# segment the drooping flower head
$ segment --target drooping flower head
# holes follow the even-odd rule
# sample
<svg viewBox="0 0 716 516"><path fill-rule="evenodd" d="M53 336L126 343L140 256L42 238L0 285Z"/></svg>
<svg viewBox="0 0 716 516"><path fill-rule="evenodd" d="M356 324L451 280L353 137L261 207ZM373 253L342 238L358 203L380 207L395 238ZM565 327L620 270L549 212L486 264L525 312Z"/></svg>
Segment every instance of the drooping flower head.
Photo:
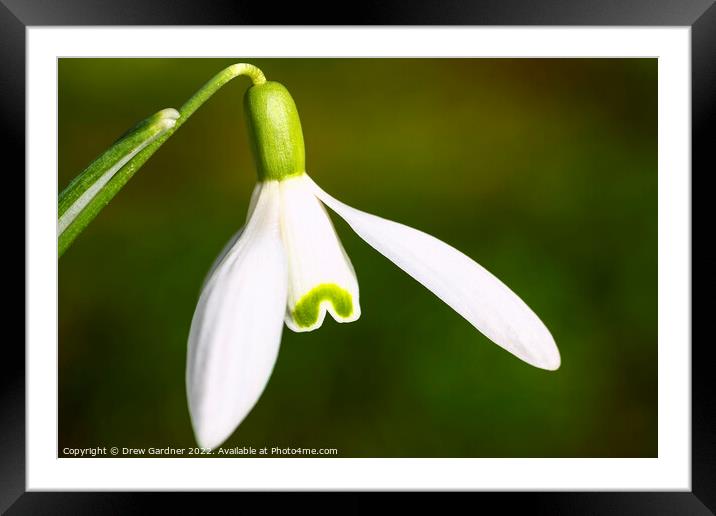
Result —
<svg viewBox="0 0 716 516"><path fill-rule="evenodd" d="M559 368L560 354L546 326L515 293L472 259L447 244L419 230L349 207L324 192L306 173L304 140L296 106L285 86L265 80L259 71L245 96L245 110L258 179L251 198L245 226L237 232L217 258L207 278L195 310L188 343L187 391L194 432L201 446L212 448L222 444L252 409L266 386L278 354L283 325L296 332L310 331L321 327L327 312L338 322L350 322L360 318L359 289L355 270L337 236L325 206L341 216L361 238L436 295L496 344L536 367L551 370Z"/></svg>

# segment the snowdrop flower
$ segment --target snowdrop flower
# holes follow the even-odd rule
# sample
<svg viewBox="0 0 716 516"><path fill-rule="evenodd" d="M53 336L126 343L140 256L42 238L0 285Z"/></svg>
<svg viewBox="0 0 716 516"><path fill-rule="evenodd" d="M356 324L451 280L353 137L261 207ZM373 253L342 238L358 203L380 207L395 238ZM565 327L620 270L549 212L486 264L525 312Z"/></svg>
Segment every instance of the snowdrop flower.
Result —
<svg viewBox="0 0 716 516"><path fill-rule="evenodd" d="M319 329L327 313L338 322L350 322L360 318L359 289L355 270L338 238L325 207L334 211L366 242L440 298L495 343L533 366L554 371L560 364L560 355L550 332L528 306L504 284L469 257L445 243L417 229L351 208L323 191L306 173L303 135L295 103L285 87L275 82L267 82L262 78L246 91L245 108L258 177L244 227L235 235L217 259L205 283L194 314L189 337L186 380L189 406L196 439L202 447L214 448L226 440L253 408L265 387L277 359L283 324L297 333Z"/></svg>

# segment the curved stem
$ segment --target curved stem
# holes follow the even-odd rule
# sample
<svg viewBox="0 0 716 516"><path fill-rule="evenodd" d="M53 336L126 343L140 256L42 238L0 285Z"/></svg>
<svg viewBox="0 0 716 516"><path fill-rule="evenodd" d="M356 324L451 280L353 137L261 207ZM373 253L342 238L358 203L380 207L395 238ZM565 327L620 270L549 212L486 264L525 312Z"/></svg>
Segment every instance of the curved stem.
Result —
<svg viewBox="0 0 716 516"><path fill-rule="evenodd" d="M237 63L226 68L217 74L208 81L188 100L179 108L180 117L177 124L174 129L175 130L207 100L217 91L227 83L238 76L248 76L252 81L253 85L257 85L265 83L266 79L263 73L260 69L253 65L245 63Z"/></svg>
<svg viewBox="0 0 716 516"><path fill-rule="evenodd" d="M254 65L243 63L237 63L226 68L218 73L208 81L176 111L172 109L163 110L143 121L124 135L104 153L94 161L60 193L58 201L58 256L62 255L75 239L136 172L171 135L205 102L224 85L236 77L243 75L249 77L254 85L265 84L266 79L262 71Z"/></svg>
<svg viewBox="0 0 716 516"><path fill-rule="evenodd" d="M237 63L226 68L218 73L208 81L188 100L183 104L179 110L180 115L176 122L175 126L157 139L136 155L134 162L138 168L172 135L176 132L197 109L222 87L227 83L238 76L245 75L249 77L254 85L261 84L267 81L262 71L253 65L246 63Z"/></svg>

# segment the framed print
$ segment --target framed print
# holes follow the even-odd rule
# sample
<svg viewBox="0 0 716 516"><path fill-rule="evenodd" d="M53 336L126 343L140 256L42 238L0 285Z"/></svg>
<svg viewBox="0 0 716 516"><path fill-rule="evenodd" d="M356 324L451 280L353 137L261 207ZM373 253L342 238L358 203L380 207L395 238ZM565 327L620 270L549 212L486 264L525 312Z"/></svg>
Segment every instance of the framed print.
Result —
<svg viewBox="0 0 716 516"><path fill-rule="evenodd" d="M264 15L233 21L230 5L196 15L182 2L165 18L146 4L124 14L79 1L60 9L9 2L1 8L4 98L2 112L11 145L26 173L26 347L10 360L4 397L3 506L10 514L50 513L59 503L73 511L132 510L140 495L117 491L470 491L536 513L707 514L715 507L713 417L707 386L708 344L692 337L691 286L692 170L712 168L709 132L713 109L716 9L706 1L656 7L638 3L576 15L556 3L537 13L521 2L510 10L461 7L453 12L386 10L357 21L327 20L324 26L264 26Z"/></svg>

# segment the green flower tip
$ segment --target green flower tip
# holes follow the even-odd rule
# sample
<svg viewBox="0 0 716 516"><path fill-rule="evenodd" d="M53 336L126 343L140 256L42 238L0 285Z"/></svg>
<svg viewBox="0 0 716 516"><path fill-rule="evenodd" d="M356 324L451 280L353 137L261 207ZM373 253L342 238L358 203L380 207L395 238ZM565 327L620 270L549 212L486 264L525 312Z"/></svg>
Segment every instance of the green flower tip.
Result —
<svg viewBox="0 0 716 516"><path fill-rule="evenodd" d="M351 294L346 290L335 284L330 284L326 283L317 286L302 297L296 305L291 315L296 324L300 327L307 328L315 325L318 321L320 309L322 303L330 303L333 307L334 312L343 319L350 317L353 313L353 304Z"/></svg>

